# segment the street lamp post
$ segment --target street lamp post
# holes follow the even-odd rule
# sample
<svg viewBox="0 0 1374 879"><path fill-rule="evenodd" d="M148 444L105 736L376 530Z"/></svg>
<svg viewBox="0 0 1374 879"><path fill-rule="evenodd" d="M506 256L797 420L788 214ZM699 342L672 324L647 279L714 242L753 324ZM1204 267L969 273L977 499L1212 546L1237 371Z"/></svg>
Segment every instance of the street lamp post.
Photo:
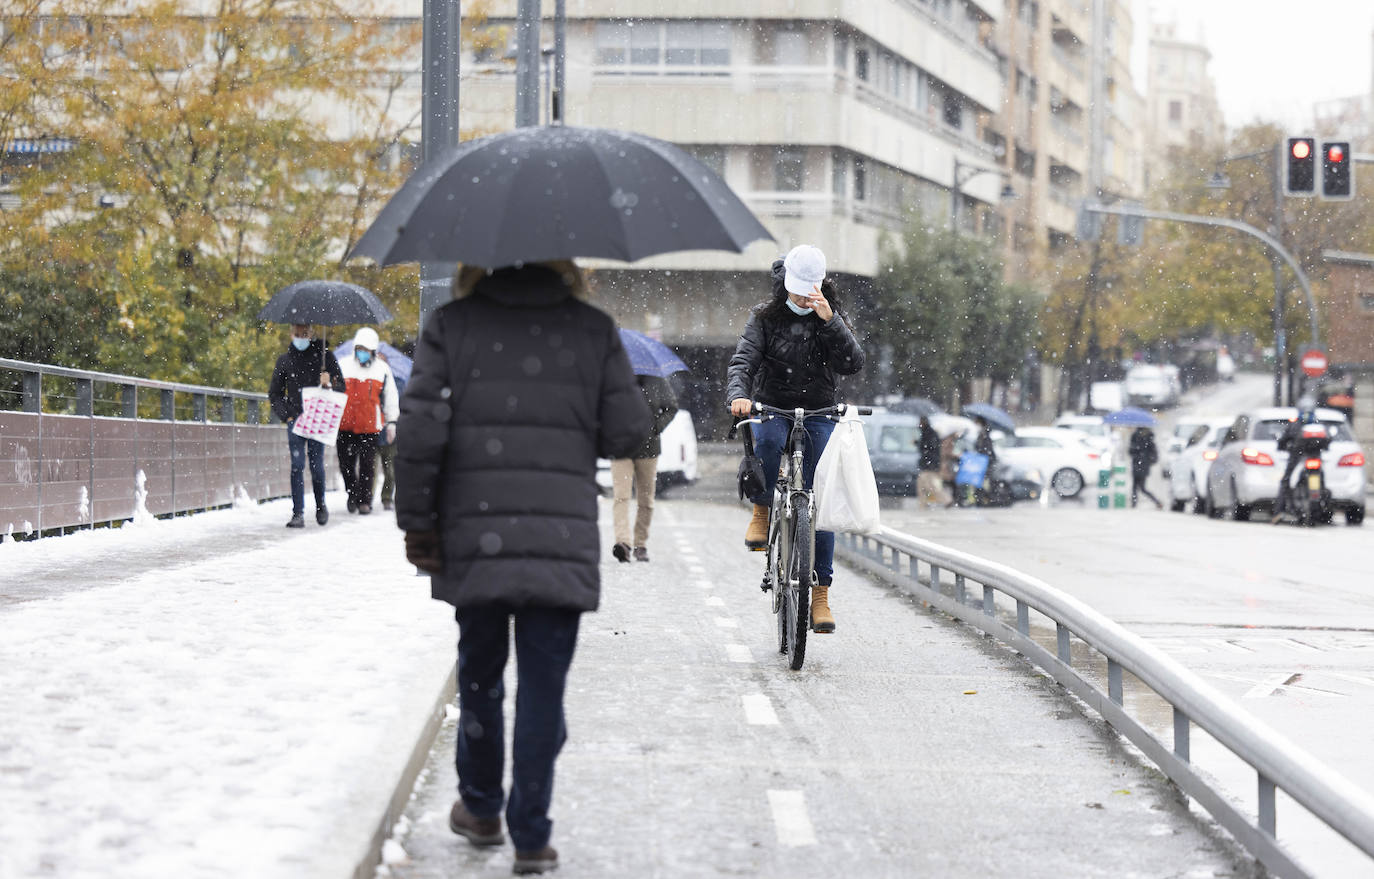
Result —
<svg viewBox="0 0 1374 879"><path fill-rule="evenodd" d="M998 168L994 168L963 162L955 156L951 192L951 227L957 231L961 212L962 188L967 182L982 174L998 174L1004 178L1004 184L999 194L1000 200L1009 200L1016 197L1016 193L1010 183L1008 171Z"/></svg>

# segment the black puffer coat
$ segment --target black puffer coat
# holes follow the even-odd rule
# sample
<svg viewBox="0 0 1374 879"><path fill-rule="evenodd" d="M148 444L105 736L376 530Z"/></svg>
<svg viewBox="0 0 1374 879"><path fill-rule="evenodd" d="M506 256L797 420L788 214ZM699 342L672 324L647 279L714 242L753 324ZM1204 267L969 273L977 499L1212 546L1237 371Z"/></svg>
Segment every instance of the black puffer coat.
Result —
<svg viewBox="0 0 1374 879"><path fill-rule="evenodd" d="M856 374L864 367L864 355L850 327L837 312L829 322L814 314L798 316L784 305L775 308L785 274L782 259L773 263L772 280L775 299L768 304L754 309L729 364L726 404L738 398L747 398L778 407L815 409L836 405L836 376Z"/></svg>
<svg viewBox="0 0 1374 879"><path fill-rule="evenodd" d="M430 316L417 346L412 376L402 399L397 434L397 524L406 531L439 531L444 571L432 577L432 596L460 607L495 604L513 608L532 606L595 610L599 601L598 489L595 483L596 457L625 457L638 448L650 431L650 416L611 318L575 298L557 273L538 265L498 271L479 282L471 295L445 305Z"/></svg>
<svg viewBox="0 0 1374 879"><path fill-rule="evenodd" d="M280 421L285 422L300 416L303 406L301 393L302 387L314 387L319 385L321 372L327 371L330 375L333 389L340 392L346 391L346 384L334 352L324 349L323 340L313 339L303 352L291 345L277 360L268 393L269 404Z"/></svg>

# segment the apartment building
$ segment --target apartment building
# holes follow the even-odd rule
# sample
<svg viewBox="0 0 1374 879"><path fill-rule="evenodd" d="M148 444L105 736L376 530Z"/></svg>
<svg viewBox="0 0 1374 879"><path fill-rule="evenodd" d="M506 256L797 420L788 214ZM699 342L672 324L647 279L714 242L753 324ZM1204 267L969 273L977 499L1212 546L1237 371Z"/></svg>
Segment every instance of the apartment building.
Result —
<svg viewBox="0 0 1374 879"><path fill-rule="evenodd" d="M1222 147L1225 142L1225 127L1213 80L1207 70L1210 52L1201 41L1184 38L1175 23L1156 23L1152 25L1148 53L1148 98L1152 163L1163 163L1172 153ZM1152 167L1151 176L1156 177L1159 172Z"/></svg>

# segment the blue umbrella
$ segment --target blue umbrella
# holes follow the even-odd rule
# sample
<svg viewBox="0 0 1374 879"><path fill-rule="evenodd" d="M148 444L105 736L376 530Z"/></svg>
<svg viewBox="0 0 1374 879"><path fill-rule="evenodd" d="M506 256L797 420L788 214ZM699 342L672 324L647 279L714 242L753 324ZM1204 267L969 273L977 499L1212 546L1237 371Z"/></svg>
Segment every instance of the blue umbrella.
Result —
<svg viewBox="0 0 1374 879"><path fill-rule="evenodd" d="M666 378L672 373L690 370L676 354L664 344L640 332L622 328L619 331L634 374Z"/></svg>
<svg viewBox="0 0 1374 879"><path fill-rule="evenodd" d="M379 353L384 355L398 384L403 386L409 381L412 369L413 360L388 343L383 341L379 346ZM342 359L353 354L354 342L350 339L333 349L337 358Z"/></svg>
<svg viewBox="0 0 1374 879"><path fill-rule="evenodd" d="M1000 408L984 403L972 403L962 406L962 415L973 418L982 418L991 426L999 429L1007 433L1015 433L1015 423L1011 416Z"/></svg>
<svg viewBox="0 0 1374 879"><path fill-rule="evenodd" d="M1158 420L1148 411L1135 407L1126 407L1103 416L1103 424L1115 427L1155 427Z"/></svg>

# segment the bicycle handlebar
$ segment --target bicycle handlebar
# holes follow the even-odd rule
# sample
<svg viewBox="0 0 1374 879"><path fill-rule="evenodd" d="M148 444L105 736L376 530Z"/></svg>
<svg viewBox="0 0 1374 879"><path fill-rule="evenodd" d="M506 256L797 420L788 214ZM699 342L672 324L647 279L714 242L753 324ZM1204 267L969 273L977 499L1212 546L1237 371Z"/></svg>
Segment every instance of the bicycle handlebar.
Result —
<svg viewBox="0 0 1374 879"><path fill-rule="evenodd" d="M831 420L838 420L836 416L848 415L851 410L859 415L870 415L874 412L871 407L860 407L850 404L843 403L832 406L811 410L800 409L802 419L813 417L825 417ZM795 419L799 410L775 407L754 400L751 409L752 413L768 417L776 417L780 416ZM763 419L756 417L742 420L731 425L726 439L733 439L739 426L748 423L760 423Z"/></svg>

